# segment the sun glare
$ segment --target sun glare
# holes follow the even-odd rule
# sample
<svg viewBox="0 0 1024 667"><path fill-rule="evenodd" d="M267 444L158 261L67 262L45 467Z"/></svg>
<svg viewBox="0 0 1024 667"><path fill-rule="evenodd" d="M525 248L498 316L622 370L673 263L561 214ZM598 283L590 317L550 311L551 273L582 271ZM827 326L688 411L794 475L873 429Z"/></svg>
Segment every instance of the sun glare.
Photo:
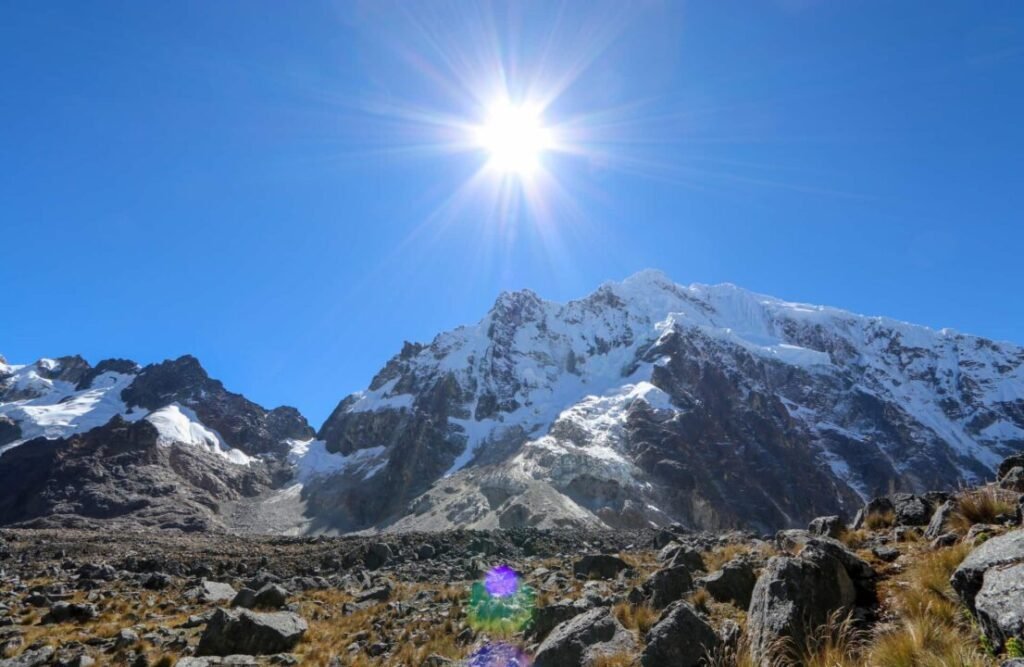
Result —
<svg viewBox="0 0 1024 667"><path fill-rule="evenodd" d="M491 108L484 123L474 130L474 143L489 155L488 166L498 172L527 178L540 166L543 153L552 148L552 131L545 127L540 113L526 104L518 106L508 103L501 103Z"/></svg>

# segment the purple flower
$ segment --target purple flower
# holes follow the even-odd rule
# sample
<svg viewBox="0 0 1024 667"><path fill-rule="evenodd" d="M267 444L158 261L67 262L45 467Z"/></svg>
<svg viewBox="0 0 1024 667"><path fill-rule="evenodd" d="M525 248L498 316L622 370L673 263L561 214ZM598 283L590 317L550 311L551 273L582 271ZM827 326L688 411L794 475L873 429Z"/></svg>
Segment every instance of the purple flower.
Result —
<svg viewBox="0 0 1024 667"><path fill-rule="evenodd" d="M505 597L513 595L517 592L519 584L519 578L517 573L505 564L492 569L486 575L484 584L487 591L491 596L498 598Z"/></svg>

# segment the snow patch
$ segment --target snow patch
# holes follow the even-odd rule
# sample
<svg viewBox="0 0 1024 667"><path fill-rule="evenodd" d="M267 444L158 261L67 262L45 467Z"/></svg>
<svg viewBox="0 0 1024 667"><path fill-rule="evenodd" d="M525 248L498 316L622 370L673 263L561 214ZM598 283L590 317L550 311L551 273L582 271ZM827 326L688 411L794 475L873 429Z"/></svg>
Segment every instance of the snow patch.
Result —
<svg viewBox="0 0 1024 667"><path fill-rule="evenodd" d="M152 412L144 418L158 430L158 444L164 446L179 443L202 448L212 453L223 457L233 464L249 466L255 459L240 450L229 447L214 430L209 429L200 422L194 411L177 403L172 404Z"/></svg>

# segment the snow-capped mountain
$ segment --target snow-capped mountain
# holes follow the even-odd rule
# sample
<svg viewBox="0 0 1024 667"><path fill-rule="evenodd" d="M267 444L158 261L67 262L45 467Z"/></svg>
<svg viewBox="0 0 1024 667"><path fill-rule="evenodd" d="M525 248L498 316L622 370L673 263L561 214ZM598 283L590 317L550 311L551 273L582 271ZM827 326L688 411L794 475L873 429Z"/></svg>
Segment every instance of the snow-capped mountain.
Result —
<svg viewBox="0 0 1024 667"><path fill-rule="evenodd" d="M768 527L797 524L815 515L852 510L866 497L896 489L915 490L948 487L987 476L1004 455L1024 448L1024 349L1014 345L755 294L731 285L676 285L662 273L647 271L566 304L548 302L529 291L502 294L483 321L439 335L428 345L409 344L380 371L367 390L345 398L319 432L328 450L350 455L370 446L379 452L375 477L317 491L322 511L335 513L346 529L385 524L399 528L571 523L580 521L615 526L677 521L702 526L742 525Z"/></svg>
<svg viewBox="0 0 1024 667"><path fill-rule="evenodd" d="M0 524L44 519L61 521L116 518L129 515L143 523L192 529L229 527L220 515L225 504L264 493L292 474L286 459L293 441L310 439L314 432L294 408L281 408L268 411L210 379L196 359L188 356L143 368L128 360L106 360L93 367L80 357L47 358L28 365L11 365L0 359Z"/></svg>
<svg viewBox="0 0 1024 667"><path fill-rule="evenodd" d="M772 528L802 524L815 515L852 512L868 497L897 490L924 491L984 479L1005 455L1024 450L1024 347L755 294L731 285L677 285L659 272L647 271L566 304L548 302L529 291L502 294L480 322L440 334L429 344L407 343L364 390L343 399L316 436L294 408L264 409L212 380L191 356L142 368L129 361L109 360L92 367L77 356L0 367L0 522L29 521L48 516L104 518L128 516L158 525L292 532L592 525L618 527L678 522L696 527Z"/></svg>

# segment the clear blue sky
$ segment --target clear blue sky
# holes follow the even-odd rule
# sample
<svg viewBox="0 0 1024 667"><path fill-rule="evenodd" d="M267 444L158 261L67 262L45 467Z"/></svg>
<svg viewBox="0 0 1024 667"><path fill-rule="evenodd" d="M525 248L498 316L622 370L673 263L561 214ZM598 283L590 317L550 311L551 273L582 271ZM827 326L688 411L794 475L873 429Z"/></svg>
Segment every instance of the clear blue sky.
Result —
<svg viewBox="0 0 1024 667"><path fill-rule="evenodd" d="M731 282L765 293L1024 343L1024 2L717 2L544 2L514 4L207 2L0 2L0 286L0 351L12 362L79 352L91 361L122 355L145 363L192 352L227 386L267 405L294 404L317 426L343 395L364 387L404 340L428 341L436 332L480 319L500 290L527 287L558 301L584 295L601 282L655 266L681 282ZM474 100L499 84L501 70L513 97L538 86L560 91L543 114L546 124L570 124L578 151L544 157L554 183L536 207L498 207L487 192L451 202L486 157L472 150L451 151L452 134L437 119L479 119Z"/></svg>

